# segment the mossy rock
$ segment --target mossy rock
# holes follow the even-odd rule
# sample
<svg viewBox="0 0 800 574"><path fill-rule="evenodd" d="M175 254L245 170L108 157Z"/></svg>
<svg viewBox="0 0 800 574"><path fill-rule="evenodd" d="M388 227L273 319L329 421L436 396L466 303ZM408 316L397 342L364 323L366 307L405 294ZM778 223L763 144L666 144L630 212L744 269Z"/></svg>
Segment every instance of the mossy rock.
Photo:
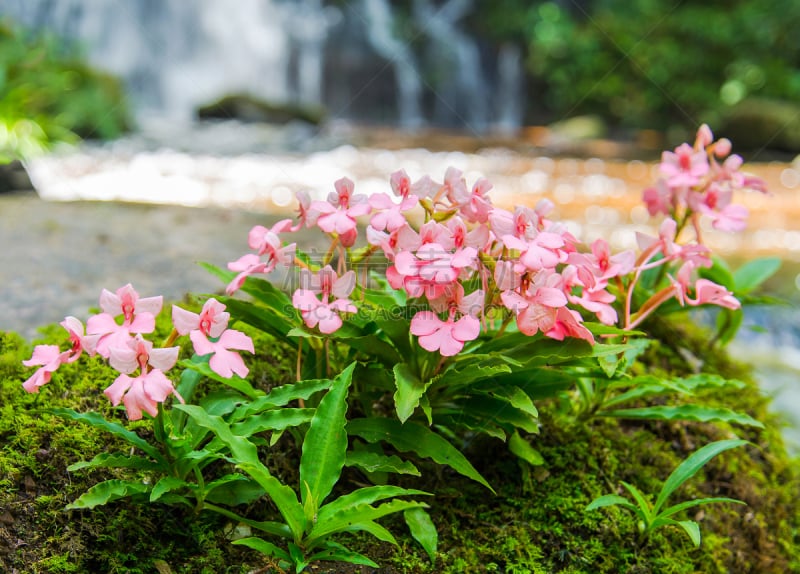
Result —
<svg viewBox="0 0 800 574"><path fill-rule="evenodd" d="M722 122L716 131L718 135L726 137L735 142L737 148L749 150L770 149L795 153L800 152L800 105L790 101L761 98L748 98L730 108L723 116Z"/></svg>
<svg viewBox="0 0 800 574"><path fill-rule="evenodd" d="M746 369L716 348L706 366L726 376L749 381L745 390L692 398L747 412L767 425L765 430L686 422L634 422L600 419L578 424L566 417L559 401L540 405L542 433L527 437L546 462L538 468L524 467L496 439L482 438L464 442L466 454L497 491L497 495L449 470L417 460L423 477L404 477L400 485L435 493L430 512L440 534L437 562L432 565L410 536L399 515L383 522L398 538L398 548L362 534L343 537L341 542L381 563L379 571L343 564L319 563L308 569L312 572L447 574L470 572L597 574L800 573L800 504L797 498L800 473L785 451L776 420L768 413L769 402L751 380ZM0 571L38 574L81 572L170 572L182 574L281 570L261 555L229 543L233 525L225 518L159 504L139 506L122 500L92 510L64 512L64 506L113 471L66 472L68 465L123 446L97 429L48 415L46 408L64 406L125 420L100 393L116 373L99 360L63 366L37 396L24 393L19 385L31 373L20 362L29 357L33 346L12 333L0 333L0 520ZM639 540L635 519L618 508L584 511L594 497L612 492L622 493L620 481L632 483L646 493L655 493L672 470L700 446L736 434L754 445L721 454L676 492L670 503L714 495L744 500L748 505L712 504L687 516L700 523L704 544L697 550L678 528L661 528L646 541ZM675 345L702 354L706 337L688 331L683 324L661 323L647 327L658 338L645 359L649 370L685 375L690 368ZM294 367L293 350L253 331L247 331L256 338L257 359L250 361L252 383L262 389L291 380ZM270 471L289 485L296 482L297 447L284 436L269 455ZM241 510L254 520L275 520L274 509L266 501ZM363 486L365 478L353 469L346 469L340 492ZM44 332L44 343L63 342L61 328L55 325ZM160 318L158 338L167 335L168 319ZM138 422L131 426L145 437L149 426Z"/></svg>
<svg viewBox="0 0 800 574"><path fill-rule="evenodd" d="M320 107L298 105L265 101L246 94L234 94L225 96L218 100L197 109L197 116L201 119L236 119L246 122L257 122L279 124L284 124L298 120L314 125L319 125L324 121L325 111Z"/></svg>

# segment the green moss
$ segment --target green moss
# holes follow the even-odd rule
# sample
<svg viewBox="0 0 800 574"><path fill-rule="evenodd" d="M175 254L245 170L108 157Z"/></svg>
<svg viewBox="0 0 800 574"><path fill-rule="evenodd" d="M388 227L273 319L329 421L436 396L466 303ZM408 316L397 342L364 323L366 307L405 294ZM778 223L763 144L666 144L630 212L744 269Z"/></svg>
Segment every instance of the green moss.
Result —
<svg viewBox="0 0 800 574"><path fill-rule="evenodd" d="M800 571L800 519L796 497L800 484L797 465L787 457L775 419L767 412L768 402L748 377L747 370L718 351L706 360L705 367L747 381L745 389L723 396L706 395L694 398L746 411L767 425L764 431L698 423L631 422L601 419L578 425L566 423L555 404L540 404L542 433L528 438L544 457L545 465L529 470L527 481L518 461L496 440L481 437L468 445L467 455L495 488L498 495L445 469L420 462L421 479L405 477L404 485L435 493L430 513L440 532L439 552L434 566L408 533L400 517L385 522L399 540L397 548L365 535L353 535L342 542L382 563L381 572L430 573L492 572L594 574L615 573L779 573ZM43 413L52 405L99 411L111 418L124 419L101 394L116 374L97 359L64 366L38 395L27 395L20 384L32 371L21 366L33 348L16 335L0 332L0 516L7 510L13 522L0 522L0 570L38 573L61 572L154 572L162 560L175 574L245 572L269 565L257 552L231 545L225 534L231 526L217 515L194 515L178 508L161 505L136 505L124 500L88 511L63 511L66 504L111 473L100 471L67 473L67 465L123 446L106 433ZM633 515L618 508L583 511L595 496L620 491L620 481L631 482L646 493L656 493L667 476L689 453L707 443L736 433L756 445L722 454L674 494L674 502L704 496L728 496L746 501L747 507L715 503L687 516L700 523L704 544L696 550L681 530L667 527L656 531L646 542L639 539ZM257 355L250 361L253 383L264 390L293 380L295 351L238 324L256 339ZM678 350L662 343L653 345L646 358L651 370L684 374L692 371ZM281 439L269 465L291 469L296 467L297 450L292 440ZM680 340L703 357L702 336L671 331L670 341ZM42 342L63 342L63 331L58 327L44 330ZM159 318L158 337L167 337L170 321ZM350 488L363 482L364 478L349 470ZM359 572L342 565L330 565L331 572ZM269 504L254 506L271 520ZM201 302L195 299L184 305L196 310ZM145 434L147 423L130 425Z"/></svg>

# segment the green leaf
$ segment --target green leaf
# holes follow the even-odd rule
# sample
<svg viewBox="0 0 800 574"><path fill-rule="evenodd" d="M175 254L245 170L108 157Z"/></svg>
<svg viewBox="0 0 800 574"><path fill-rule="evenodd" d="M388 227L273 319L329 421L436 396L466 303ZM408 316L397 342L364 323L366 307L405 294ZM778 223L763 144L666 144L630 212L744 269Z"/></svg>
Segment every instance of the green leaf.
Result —
<svg viewBox="0 0 800 574"><path fill-rule="evenodd" d="M696 522L691 520L677 521L667 518L662 519L660 518L654 523L652 528L669 525L677 526L683 529L690 538L695 547L699 547L701 542L701 536L699 526Z"/></svg>
<svg viewBox="0 0 800 574"><path fill-rule="evenodd" d="M668 517L687 509L702 505L714 503L722 503L722 502L746 505L746 503L742 501L726 497L710 497L708 498L696 499L683 502L669 507L663 510L659 514L659 518Z"/></svg>
<svg viewBox="0 0 800 574"><path fill-rule="evenodd" d="M637 512L644 520L647 525L650 525L656 513L651 504L640 490L639 490L633 485L622 480L621 483L634 499L638 508Z"/></svg>
<svg viewBox="0 0 800 574"><path fill-rule="evenodd" d="M763 424L746 414L719 407L708 407L700 405L680 405L678 406L657 406L606 411L598 411L597 416L611 417L640 420L644 419L663 420L689 420L703 422L725 422L760 428L764 428Z"/></svg>
<svg viewBox="0 0 800 574"><path fill-rule="evenodd" d="M489 396L506 402L515 408L533 417L538 417L538 411L529 396L520 388L515 385L503 384L505 385L492 384L494 385L482 385L475 390Z"/></svg>
<svg viewBox="0 0 800 574"><path fill-rule="evenodd" d="M240 538L233 541L232 544L245 546L255 550L266 556L273 556L277 558L285 560L289 562L293 562L288 552L280 548L274 544L257 537Z"/></svg>
<svg viewBox="0 0 800 574"><path fill-rule="evenodd" d="M419 543L426 552L432 564L435 563L438 541L438 533L436 528L427 511L422 508L415 508L404 511L404 518L414 539Z"/></svg>
<svg viewBox="0 0 800 574"><path fill-rule="evenodd" d="M324 518L319 518L304 541L308 544L325 538L335 533L362 530L362 524L371 522L384 516L414 508L427 507L425 503L415 501L393 500L376 507L366 505L348 506L334 514L328 515Z"/></svg>
<svg viewBox="0 0 800 574"><path fill-rule="evenodd" d="M160 479L154 486L150 494L150 502L156 502L163 496L169 492L180 489L185 488L189 486L187 482L176 477L166 476Z"/></svg>
<svg viewBox="0 0 800 574"><path fill-rule="evenodd" d="M233 457L239 462L244 462L254 464L260 464L255 445L246 438L234 434L229 424L219 416L210 415L201 407L197 405L184 405L178 404L173 407L187 413L198 426L211 430L230 450Z"/></svg>
<svg viewBox="0 0 800 574"><path fill-rule="evenodd" d="M464 476L485 486L494 493L494 490L469 462L464 455L446 440L426 427L410 421L404 424L394 419L374 418L362 418L349 421L347 427L348 434L361 437L368 442L386 441L401 452L413 452L424 458L429 458L440 464L446 464Z"/></svg>
<svg viewBox="0 0 800 574"><path fill-rule="evenodd" d="M83 461L75 463L67 467L67 471L71 472L85 468L130 468L151 471L159 470L163 471L167 469L166 465L157 463L150 459L139 456L128 456L118 453L100 453L94 457L91 461Z"/></svg>
<svg viewBox="0 0 800 574"><path fill-rule="evenodd" d="M310 501L315 509L319 508L338 480L345 461L348 441L345 429L348 393L356 363L352 363L336 377L330 389L321 400L304 439L302 448L299 473L303 504L307 509Z"/></svg>
<svg viewBox="0 0 800 574"><path fill-rule="evenodd" d="M334 519L337 515L354 508L364 507L372 504L378 501L400 496L423 495L431 495L428 493L414 489L408 489L396 486L388 485L379 485L375 486L365 487L339 497L319 509L317 520L319 522L325 522Z"/></svg>
<svg viewBox="0 0 800 574"><path fill-rule="evenodd" d="M83 509L90 509L109 502L123 498L145 493L150 489L149 485L140 482L112 479L97 484L93 486L73 502L66 506L66 510Z"/></svg>
<svg viewBox="0 0 800 574"><path fill-rule="evenodd" d="M782 262L780 258L774 257L770 258L761 258L750 261L738 268L733 275L735 289L732 290L737 294L749 294L771 277L780 269Z"/></svg>
<svg viewBox="0 0 800 574"><path fill-rule="evenodd" d="M266 396L260 397L249 403L244 405L242 410L241 415L234 415L237 419L275 407L284 406L295 400L306 400L316 393L329 389L333 382L331 379L311 379L304 380L274 388Z"/></svg>
<svg viewBox="0 0 800 574"><path fill-rule="evenodd" d="M488 397L474 396L458 403L451 409L445 407L438 410L444 414L453 414L454 410L487 422L488 423L507 424L530 433L539 433L538 417L513 407L507 401Z"/></svg>
<svg viewBox="0 0 800 574"><path fill-rule="evenodd" d="M514 431L511 435L508 442L510 451L519 458L525 461L532 466L539 466L544 464L544 460L539 451L532 447L528 441L520 436L518 432Z"/></svg>
<svg viewBox="0 0 800 574"><path fill-rule="evenodd" d="M283 484L269 473L268 469L259 462L254 463L240 463L238 466L254 479L260 485L275 504L290 530L295 541L301 540L306 527L305 514L295 492L289 487Z"/></svg>
<svg viewBox="0 0 800 574"><path fill-rule="evenodd" d="M206 377L212 380L219 382L232 388L241 393L251 400L264 395L264 391L254 389L248 381L234 374L230 378L226 378L213 371L207 362L198 362L187 360L180 360L179 365L184 368L194 370Z"/></svg>
<svg viewBox="0 0 800 574"><path fill-rule="evenodd" d="M243 421L232 425L232 430L236 435L248 437L266 431L282 431L287 428L300 426L311 421L315 413L315 409L311 408L284 408L265 412L249 417Z"/></svg>
<svg viewBox="0 0 800 574"><path fill-rule="evenodd" d="M654 507L654 513L657 515L668 497L687 480L693 476L713 457L727 450L748 444L748 441L737 439L729 439L711 443L696 451L680 464L670 475L665 482L659 494Z"/></svg>
<svg viewBox="0 0 800 574"><path fill-rule="evenodd" d="M309 563L316 561L337 561L360 565L368 566L372 568L377 568L380 566L364 555L351 551L340 545L330 542L326 543L327 548L311 556L307 559Z"/></svg>
<svg viewBox="0 0 800 574"><path fill-rule="evenodd" d="M418 405L421 397L430 385L431 381L425 384L420 380L407 363L401 363L394 365L393 371L396 387L396 391L393 396L397 414L400 421L404 422L411 416Z"/></svg>
<svg viewBox="0 0 800 574"><path fill-rule="evenodd" d="M378 472L389 472L399 474L404 474L417 476L421 476L420 471L409 461L404 461L395 455L388 456L377 453L365 451L348 451L346 455L345 465L350 467L355 466L369 473Z"/></svg>
<svg viewBox="0 0 800 574"><path fill-rule="evenodd" d="M251 503L265 494L264 489L256 482L241 474L228 474L207 484L205 499L210 502L224 503L228 506L234 506Z"/></svg>
<svg viewBox="0 0 800 574"><path fill-rule="evenodd" d="M123 439L152 457L160 463L166 464L165 460L159 451L145 440L132 431L127 429L119 424L108 421L99 414L94 412L86 413L79 413L71 409L65 408L54 408L47 411L58 416L72 419L95 427L108 432Z"/></svg>
<svg viewBox="0 0 800 574"><path fill-rule="evenodd" d="M735 310L723 308L718 311L716 319L716 324L717 332L716 337L723 346L733 340L742 324L744 319L744 313L741 308Z"/></svg>
<svg viewBox="0 0 800 574"><path fill-rule="evenodd" d="M605 507L618 505L632 511L637 512L638 508L627 499L621 496L612 494L608 494L599 497L593 500L585 509L585 511L589 511Z"/></svg>

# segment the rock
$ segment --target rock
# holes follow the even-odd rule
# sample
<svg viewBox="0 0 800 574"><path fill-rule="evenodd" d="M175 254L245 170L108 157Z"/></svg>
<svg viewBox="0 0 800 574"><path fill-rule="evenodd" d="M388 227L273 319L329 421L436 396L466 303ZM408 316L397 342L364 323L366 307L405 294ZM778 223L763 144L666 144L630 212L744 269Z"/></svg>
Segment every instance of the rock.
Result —
<svg viewBox="0 0 800 574"><path fill-rule="evenodd" d="M297 120L316 125L322 124L326 112L321 108L308 105L298 105L283 103L268 102L245 94L232 94L224 97L207 105L199 107L196 115L201 119L236 119L246 122L255 122L285 124Z"/></svg>
<svg viewBox="0 0 800 574"><path fill-rule="evenodd" d="M549 126L550 131L554 136L568 140L579 140L600 139L606 137L607 128L602 118L595 115L584 115L573 117L554 123Z"/></svg>
<svg viewBox="0 0 800 574"><path fill-rule="evenodd" d="M0 193L24 191L32 191L34 188L28 175L23 165L18 159L7 164L0 164Z"/></svg>
<svg viewBox="0 0 800 574"><path fill-rule="evenodd" d="M737 149L761 150L766 148L794 153L800 152L800 105L789 101L760 98L748 98L732 107L723 117L722 122L714 134L726 137L735 143Z"/></svg>

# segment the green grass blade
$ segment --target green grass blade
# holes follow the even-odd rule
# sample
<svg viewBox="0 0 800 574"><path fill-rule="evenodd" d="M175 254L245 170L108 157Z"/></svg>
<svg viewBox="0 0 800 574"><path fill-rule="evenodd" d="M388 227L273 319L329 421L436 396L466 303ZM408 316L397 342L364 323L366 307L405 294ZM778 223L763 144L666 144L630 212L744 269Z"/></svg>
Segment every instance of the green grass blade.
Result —
<svg viewBox="0 0 800 574"><path fill-rule="evenodd" d="M303 505L307 508L319 508L338 480L345 461L348 442L345 426L346 425L347 397L355 366L353 362L335 378L331 388L321 400L303 441L299 473Z"/></svg>
<svg viewBox="0 0 800 574"><path fill-rule="evenodd" d="M651 523L655 514L652 509L653 508L651 504L647 499L642 492L637 489L634 485L621 481L621 483L631 495L634 499L638 508L636 512L640 515L647 525Z"/></svg>
<svg viewBox="0 0 800 574"><path fill-rule="evenodd" d="M692 454L677 467L670 475L665 482L659 494L654 507L654 513L657 515L669 496L686 481L693 476L713 457L727 450L748 444L748 441L737 439L729 439L716 442L706 445Z"/></svg>

